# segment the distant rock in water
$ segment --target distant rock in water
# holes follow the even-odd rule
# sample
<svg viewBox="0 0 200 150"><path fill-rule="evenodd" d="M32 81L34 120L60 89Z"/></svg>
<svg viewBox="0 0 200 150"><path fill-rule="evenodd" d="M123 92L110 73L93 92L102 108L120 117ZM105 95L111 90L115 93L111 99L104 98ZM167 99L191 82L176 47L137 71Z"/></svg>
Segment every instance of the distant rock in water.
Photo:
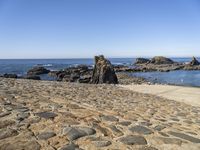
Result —
<svg viewBox="0 0 200 150"><path fill-rule="evenodd" d="M29 75L36 75L47 74L51 71L46 69L46 68L38 66L35 67L31 69L26 73Z"/></svg>
<svg viewBox="0 0 200 150"><path fill-rule="evenodd" d="M118 82L118 80L113 67L110 61L106 59L105 59L103 55L99 55L101 56L95 56L95 65L93 71L93 73L91 83L96 84L101 84L105 83L110 84L117 84Z"/></svg>
<svg viewBox="0 0 200 150"><path fill-rule="evenodd" d="M150 62L150 60L145 58L137 58L135 64L144 64Z"/></svg>
<svg viewBox="0 0 200 150"><path fill-rule="evenodd" d="M15 74L4 74L3 77L6 78L16 78L19 77Z"/></svg>
<svg viewBox="0 0 200 150"><path fill-rule="evenodd" d="M155 56L157 57L153 57L150 61L150 63L159 65L162 64L173 64L174 62L174 61L168 58L161 56Z"/></svg>
<svg viewBox="0 0 200 150"><path fill-rule="evenodd" d="M193 56L191 63L190 61L190 65L194 66L195 65L200 65L199 61L194 57Z"/></svg>

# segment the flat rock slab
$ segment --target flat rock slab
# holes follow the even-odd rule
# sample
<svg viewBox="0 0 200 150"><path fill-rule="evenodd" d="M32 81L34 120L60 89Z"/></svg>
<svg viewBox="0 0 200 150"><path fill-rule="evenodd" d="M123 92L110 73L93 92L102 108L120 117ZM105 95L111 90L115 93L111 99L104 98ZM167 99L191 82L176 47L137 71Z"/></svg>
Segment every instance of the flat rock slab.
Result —
<svg viewBox="0 0 200 150"><path fill-rule="evenodd" d="M128 135L128 136L120 138L119 141L123 143L123 144L130 145L146 145L147 143L146 139L144 137L136 135Z"/></svg>
<svg viewBox="0 0 200 150"><path fill-rule="evenodd" d="M153 133L149 128L142 126L138 125L130 128L129 129L131 132L135 132L141 134L147 135L148 134L152 134Z"/></svg>
<svg viewBox="0 0 200 150"><path fill-rule="evenodd" d="M189 141L193 143L200 143L200 139L190 136L186 134L177 132L170 131L168 132L169 134L182 139Z"/></svg>
<svg viewBox="0 0 200 150"><path fill-rule="evenodd" d="M56 136L57 135L53 132L44 132L40 134L36 137L41 140L46 140L52 137Z"/></svg>
<svg viewBox="0 0 200 150"><path fill-rule="evenodd" d="M34 114L42 118L49 119L53 119L58 116L56 115L58 114L56 114L52 112L41 112Z"/></svg>
<svg viewBox="0 0 200 150"><path fill-rule="evenodd" d="M97 132L93 129L88 127L67 127L63 129L63 135L66 135L69 140L72 141L82 137L95 134Z"/></svg>

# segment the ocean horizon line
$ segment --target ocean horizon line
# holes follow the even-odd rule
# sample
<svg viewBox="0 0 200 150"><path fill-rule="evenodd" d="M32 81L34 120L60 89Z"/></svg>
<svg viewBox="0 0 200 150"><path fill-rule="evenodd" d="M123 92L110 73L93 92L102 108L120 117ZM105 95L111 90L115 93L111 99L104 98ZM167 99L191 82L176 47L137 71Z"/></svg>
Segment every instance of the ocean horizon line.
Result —
<svg viewBox="0 0 200 150"><path fill-rule="evenodd" d="M94 59L94 57L69 57L67 58L0 58L0 60L59 60L72 59L76 60L77 59ZM143 58L152 58L156 56L161 56L171 58L191 58L194 56L170 56L160 55L157 55L153 56L141 56L125 57L107 57L105 58L112 59L128 59ZM200 56L195 56L193 57L200 58Z"/></svg>

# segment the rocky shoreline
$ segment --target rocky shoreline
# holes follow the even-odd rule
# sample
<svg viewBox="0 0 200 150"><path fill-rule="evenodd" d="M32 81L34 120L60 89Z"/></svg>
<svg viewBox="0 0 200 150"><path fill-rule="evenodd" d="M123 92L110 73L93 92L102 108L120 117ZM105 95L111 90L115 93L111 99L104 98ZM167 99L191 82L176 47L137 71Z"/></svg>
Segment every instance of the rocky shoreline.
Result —
<svg viewBox="0 0 200 150"><path fill-rule="evenodd" d="M105 84L98 85L94 84L86 84L70 83L50 81L36 81L23 79L19 80L14 79L0 78L0 150L17 150L28 149L35 150L84 150L120 150L124 149L145 150L165 150L169 149L174 150L196 150L200 149L200 125L199 116L200 108L148 94L143 94L124 89L118 86Z"/></svg>
<svg viewBox="0 0 200 150"><path fill-rule="evenodd" d="M29 79L36 80L41 80L40 75L46 74L48 76L54 78L54 80L66 82L89 83L99 84L104 83L118 84L118 77L117 79L118 75L122 81L123 80L121 83L125 83L126 80L126 84L130 84L135 83L135 84L148 83L149 85L149 81L145 80L145 79L127 75L131 73L142 72L153 72L157 71L162 72L166 72L178 70L200 70L200 64L196 58L194 56L191 61L192 62L186 63L175 62L168 58L160 56L154 57L151 59L141 58L137 58L135 63L133 66L117 65L113 66L108 60L103 57L105 56L97 56L95 59L95 63L94 67L92 66L83 65L79 65L75 67L71 67L56 71L52 71L40 66L37 66L29 70L28 69L27 75L23 76L18 76L15 74L5 74L0 77L9 78ZM100 60L99 62L96 60Z"/></svg>

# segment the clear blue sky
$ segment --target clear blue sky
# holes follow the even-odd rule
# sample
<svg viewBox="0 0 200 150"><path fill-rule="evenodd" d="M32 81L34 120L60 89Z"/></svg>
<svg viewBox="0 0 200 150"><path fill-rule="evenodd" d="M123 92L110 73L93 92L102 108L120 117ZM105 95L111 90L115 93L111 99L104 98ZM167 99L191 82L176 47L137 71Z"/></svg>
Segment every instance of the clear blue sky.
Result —
<svg viewBox="0 0 200 150"><path fill-rule="evenodd" d="M169 56L200 56L200 0L0 0L0 58L69 58L73 57L80 58L87 58L99 54L103 54L108 57L123 57L146 56L162 55Z"/></svg>

